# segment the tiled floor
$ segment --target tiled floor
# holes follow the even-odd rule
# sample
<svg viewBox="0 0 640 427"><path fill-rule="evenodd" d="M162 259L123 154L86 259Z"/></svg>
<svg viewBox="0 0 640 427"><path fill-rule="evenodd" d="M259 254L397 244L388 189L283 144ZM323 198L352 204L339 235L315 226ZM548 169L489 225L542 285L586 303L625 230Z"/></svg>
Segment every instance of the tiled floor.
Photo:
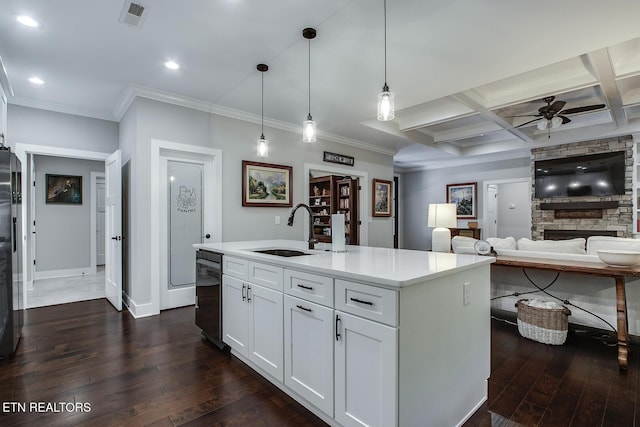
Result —
<svg viewBox="0 0 640 427"><path fill-rule="evenodd" d="M104 266L99 266L97 274L93 275L74 276L51 279L42 279L34 281L33 290L27 290L27 308L32 308L81 301L101 298L105 298L105 286L104 288L105 277Z"/></svg>

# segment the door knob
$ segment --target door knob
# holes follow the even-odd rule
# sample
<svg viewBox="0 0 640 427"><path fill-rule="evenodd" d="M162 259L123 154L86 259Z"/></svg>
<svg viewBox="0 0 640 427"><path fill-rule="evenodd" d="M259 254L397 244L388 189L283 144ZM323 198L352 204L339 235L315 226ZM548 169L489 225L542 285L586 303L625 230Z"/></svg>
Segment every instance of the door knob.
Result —
<svg viewBox="0 0 640 427"><path fill-rule="evenodd" d="M208 232L204 237L207 239L209 239L211 236Z"/></svg>

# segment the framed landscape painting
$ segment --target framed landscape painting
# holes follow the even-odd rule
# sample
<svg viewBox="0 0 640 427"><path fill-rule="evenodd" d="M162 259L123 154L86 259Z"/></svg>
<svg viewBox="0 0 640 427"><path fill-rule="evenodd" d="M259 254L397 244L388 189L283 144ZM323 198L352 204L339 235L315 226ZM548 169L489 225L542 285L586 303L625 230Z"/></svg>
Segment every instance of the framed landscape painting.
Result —
<svg viewBox="0 0 640 427"><path fill-rule="evenodd" d="M477 200L476 196L477 192L477 183L450 184L446 185L446 199L447 203L455 203L457 208L457 219L473 219L477 218L476 208L477 210Z"/></svg>
<svg viewBox="0 0 640 427"><path fill-rule="evenodd" d="M242 206L271 207L292 207L292 167L280 165L254 162L250 161L242 161Z"/></svg>
<svg viewBox="0 0 640 427"><path fill-rule="evenodd" d="M392 193L392 182L390 181L377 179L373 178L373 192L372 197L373 203L372 216L377 217L391 217Z"/></svg>

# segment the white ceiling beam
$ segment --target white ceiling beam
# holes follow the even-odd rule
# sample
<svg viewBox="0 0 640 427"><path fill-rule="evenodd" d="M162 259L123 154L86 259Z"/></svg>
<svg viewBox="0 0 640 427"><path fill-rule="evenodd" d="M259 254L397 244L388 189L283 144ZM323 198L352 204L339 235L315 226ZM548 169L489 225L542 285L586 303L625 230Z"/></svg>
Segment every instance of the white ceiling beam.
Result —
<svg viewBox="0 0 640 427"><path fill-rule="evenodd" d="M481 135L479 136L501 130L503 128L492 122L485 122L449 130L435 133L435 140L437 143L448 142L452 142L476 136Z"/></svg>
<svg viewBox="0 0 640 427"><path fill-rule="evenodd" d="M628 122L627 117L624 111L622 98L617 86L615 78L615 73L608 53L606 49L601 49L582 56L586 67L591 68L600 80L600 87L602 88L606 103L612 114L613 119L618 127L626 126Z"/></svg>
<svg viewBox="0 0 640 427"><path fill-rule="evenodd" d="M432 147L436 145L434 139L430 136L421 132L414 130L404 131L406 137L413 142L419 143L428 146ZM457 147L447 143L440 143L442 144L437 144L437 148L443 151L459 156L462 154L461 150Z"/></svg>
<svg viewBox="0 0 640 427"><path fill-rule="evenodd" d="M488 109L474 98L472 92L460 92L451 96L478 112L481 116L503 128L524 142L529 142L533 140L521 131L515 128L508 122Z"/></svg>

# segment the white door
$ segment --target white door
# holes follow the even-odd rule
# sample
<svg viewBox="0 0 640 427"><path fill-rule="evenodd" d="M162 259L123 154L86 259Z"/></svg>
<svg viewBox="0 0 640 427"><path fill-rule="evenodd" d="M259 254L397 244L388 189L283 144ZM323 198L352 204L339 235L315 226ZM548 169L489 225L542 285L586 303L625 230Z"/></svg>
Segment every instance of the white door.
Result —
<svg viewBox="0 0 640 427"><path fill-rule="evenodd" d="M498 237L497 232L497 216L498 194L498 186L495 184L489 184L487 187L487 216L484 222L483 228L485 228L483 235L485 239L491 237ZM507 237L505 236L499 236L502 237Z"/></svg>
<svg viewBox="0 0 640 427"><path fill-rule="evenodd" d="M285 373L284 380L285 384L328 415L333 418L334 375L333 344L334 335L333 322L333 309L287 295L284 295L284 323Z"/></svg>
<svg viewBox="0 0 640 427"><path fill-rule="evenodd" d="M103 178L98 178L96 182L96 237L96 265L105 265L105 248L106 244L105 233L105 204L106 200L105 191L105 183Z"/></svg>
<svg viewBox="0 0 640 427"><path fill-rule="evenodd" d="M351 315L336 311L336 329L341 336L335 341L335 418L343 427L390 427L397 426L397 329Z"/></svg>
<svg viewBox="0 0 640 427"><path fill-rule="evenodd" d="M105 162L105 233L107 242L105 253L105 294L110 303L119 311L122 310L122 213L121 186L121 151L117 150L107 158Z"/></svg>
<svg viewBox="0 0 640 427"><path fill-rule="evenodd" d="M223 337L222 341L240 354L248 357L248 305L246 301L247 286L243 281L223 274L223 287L222 291L223 305Z"/></svg>
<svg viewBox="0 0 640 427"><path fill-rule="evenodd" d="M192 244L212 241L213 216L204 214L213 207L213 190L210 185L213 168L213 157L183 153L161 153L160 166L160 174L164 182L161 186L160 204L161 208L160 235L160 253L162 270L160 276L161 291L160 296L160 310L195 304L195 273L194 262L195 250Z"/></svg>
<svg viewBox="0 0 640 427"><path fill-rule="evenodd" d="M284 370L283 365L283 294L278 292L249 282L247 290L247 301L249 305L249 357L254 363L282 383Z"/></svg>

